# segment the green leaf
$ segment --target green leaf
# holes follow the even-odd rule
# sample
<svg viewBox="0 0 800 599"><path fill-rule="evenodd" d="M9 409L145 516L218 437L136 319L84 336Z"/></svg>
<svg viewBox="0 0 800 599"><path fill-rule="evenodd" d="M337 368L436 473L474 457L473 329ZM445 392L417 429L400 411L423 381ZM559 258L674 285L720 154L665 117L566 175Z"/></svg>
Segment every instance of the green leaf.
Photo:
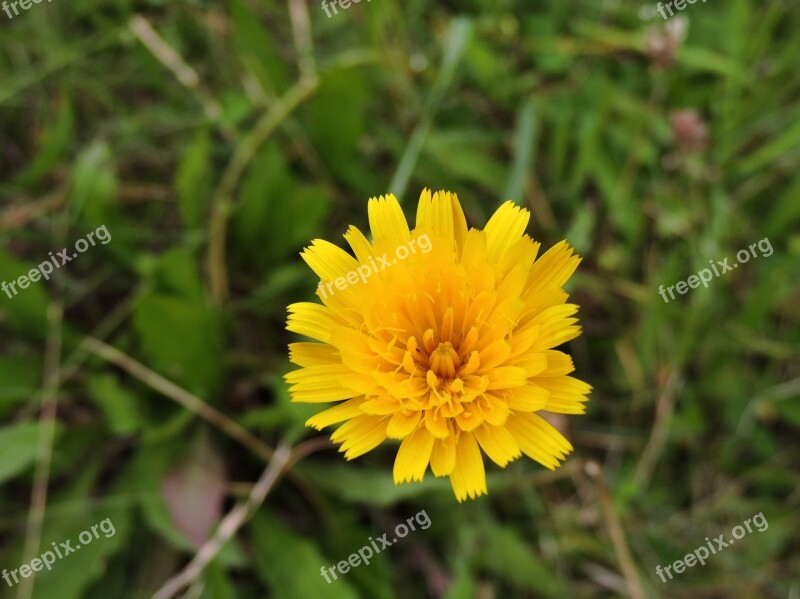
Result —
<svg viewBox="0 0 800 599"><path fill-rule="evenodd" d="M274 143L268 143L259 152L250 166L240 189L239 206L233 219L233 228L236 233L232 240L236 244L240 259L246 263L254 262L262 268L275 265L276 260L284 258L301 247L320 231L321 224L329 209L328 194L319 186L297 186L291 177L281 149Z"/></svg>
<svg viewBox="0 0 800 599"><path fill-rule="evenodd" d="M34 463L37 451L40 427L39 423L22 422L0 429L0 484L22 473Z"/></svg>
<svg viewBox="0 0 800 599"><path fill-rule="evenodd" d="M185 536L192 540L195 546L199 548L209 540L212 531L222 518L223 506L227 481L224 462L210 440L205 429L201 429L193 442L190 455L165 475L159 490L169 509L173 521Z"/></svg>
<svg viewBox="0 0 800 599"><path fill-rule="evenodd" d="M274 205L281 202L288 203L288 198L292 197L293 183L283 154L276 143L266 143L254 158L241 184L237 209L232 220L232 229L236 232L231 242L237 245L242 252L255 260L263 259L270 261L271 252L266 252L264 246L265 242L273 246L277 243L270 239L270 234L275 230L286 229L285 223L274 223Z"/></svg>
<svg viewBox="0 0 800 599"><path fill-rule="evenodd" d="M189 433L185 431L177 431L181 434L168 438L149 439L149 443L140 448L124 471L120 485L119 493L125 497L133 497L138 501L146 524L151 534L154 533L171 547L191 555L198 549L179 528L173 520L166 502L161 495L162 484L170 469L179 464L181 459L186 456L186 443ZM236 539L223 546L215 560L217 564L228 566L242 566L245 561Z"/></svg>
<svg viewBox="0 0 800 599"><path fill-rule="evenodd" d="M31 398L39 389L42 379L41 366L30 358L14 356L0 356L0 415L4 414L8 409Z"/></svg>
<svg viewBox="0 0 800 599"><path fill-rule="evenodd" d="M321 574L321 567L330 565L333 561L323 556L312 541L299 535L270 515L261 511L252 520L249 526L255 547L255 560L258 575L266 582L273 596L283 599L306 599L320 597L335 599L358 599L358 595L350 585L345 575L338 574L338 579L327 583Z"/></svg>
<svg viewBox="0 0 800 599"><path fill-rule="evenodd" d="M518 204L522 201L524 186L528 174L533 168L536 133L536 113L532 101L526 101L518 109L513 162L507 180L501 202L510 199L515 200Z"/></svg>
<svg viewBox="0 0 800 599"><path fill-rule="evenodd" d="M473 599L476 595L475 582L470 571L469 565L464 557L460 556L454 570L454 575L446 594L445 599Z"/></svg>
<svg viewBox="0 0 800 599"><path fill-rule="evenodd" d="M765 214L766 224L764 228L764 233L774 238L784 234L788 230L794 229L797 230L797 224L800 219L800 201L796 201L800 194L800 178L796 178L785 191L779 193L768 216Z"/></svg>
<svg viewBox="0 0 800 599"><path fill-rule="evenodd" d="M596 220L595 210L590 206L583 210L578 212L573 222L568 231L564 236L580 255L584 255L590 251L593 245Z"/></svg>
<svg viewBox="0 0 800 599"><path fill-rule="evenodd" d="M267 276L263 283L252 293L250 299L245 303L256 310L274 314L275 307L285 305L298 296L290 294L298 289L302 282L306 284L303 288L310 287L308 283L314 275L309 270L305 264L295 262L276 267Z"/></svg>
<svg viewBox="0 0 800 599"><path fill-rule="evenodd" d="M0 249L0 284L6 284L6 289L0 289L0 322L7 320L15 329L41 337L46 329L48 300L45 286L49 282L43 279L31 284L25 289L20 289L16 282L20 276L28 276L34 265L19 260ZM9 283L15 283L13 289ZM48 256L43 256L43 262Z"/></svg>
<svg viewBox="0 0 800 599"><path fill-rule="evenodd" d="M111 148L107 142L96 140L79 155L73 168L70 195L70 204L74 214L90 227L95 228L105 224L113 229L112 224L120 221L117 202L117 176Z"/></svg>
<svg viewBox="0 0 800 599"><path fill-rule="evenodd" d="M282 258L307 244L309 240L322 234L322 223L330 208L329 197L326 191L318 186L305 185L295 189L291 202L282 200L276 206L274 219L271 224L272 228L272 235L269 239L270 256ZM293 223L290 227L284 223Z"/></svg>
<svg viewBox="0 0 800 599"><path fill-rule="evenodd" d="M241 596L221 565L216 560L207 567L205 574L206 585L200 599L239 599Z"/></svg>
<svg viewBox="0 0 800 599"><path fill-rule="evenodd" d="M739 82L747 82L748 76L740 64L726 56L705 48L689 46L684 46L678 53L677 58L678 62L689 67L693 67L698 70L725 75Z"/></svg>
<svg viewBox="0 0 800 599"><path fill-rule="evenodd" d="M459 131L437 132L429 134L425 147L425 155L431 157L436 164L436 169L452 175L458 180L475 182L485 188L489 193L496 194L506 178L506 169L492 156L499 145L494 137L479 131ZM518 195L515 199L518 203L521 199Z"/></svg>
<svg viewBox="0 0 800 599"><path fill-rule="evenodd" d="M198 262L193 251L183 247L179 247L170 250L159 256L155 262L152 274L155 290L166 294L179 296L186 299L201 302L205 296L203 286L198 269Z"/></svg>
<svg viewBox="0 0 800 599"><path fill-rule="evenodd" d="M565 597L566 593L558 579L552 574L552 569L541 562L536 555L532 547L525 543L514 529L492 523L488 524L479 530L478 543L481 550L476 553L476 560L480 566L502 577L507 578L519 587L554 597Z"/></svg>
<svg viewBox="0 0 800 599"><path fill-rule="evenodd" d="M781 401L775 401L772 405L786 422L797 428L800 428L800 394L791 398L785 399Z"/></svg>
<svg viewBox="0 0 800 599"><path fill-rule="evenodd" d="M71 100L58 100L60 109L52 124L45 129L40 148L36 156L16 178L15 184L25 187L33 185L50 171L67 152L72 142L75 116Z"/></svg>
<svg viewBox="0 0 800 599"><path fill-rule="evenodd" d="M127 435L141 430L146 423L141 414L139 406L140 401L135 394L124 388L112 374L104 374L89 379L87 384L90 396L103 412L111 430L116 435Z"/></svg>
<svg viewBox="0 0 800 599"><path fill-rule="evenodd" d="M183 153L179 163L175 181L180 211L184 222L188 228L198 228L204 223L205 212L209 202L212 169L211 158L212 145L210 132L206 127L198 130L188 147Z"/></svg>
<svg viewBox="0 0 800 599"><path fill-rule="evenodd" d="M298 465L297 469L304 473L322 489L335 494L348 503L357 502L380 507L390 506L399 502L434 492L452 493L449 481L444 478L435 478L429 474L422 483L395 485L392 477L391 468L362 468L343 462L337 463L316 464L309 462Z"/></svg>
<svg viewBox="0 0 800 599"><path fill-rule="evenodd" d="M417 126L408 142L390 183L389 190L402 200L434 121L434 117L445 94L453 84L457 70L472 37L473 24L471 20L465 17L459 17L452 20L448 28L443 50L442 66L433 84Z"/></svg>
<svg viewBox="0 0 800 599"><path fill-rule="evenodd" d="M67 518L60 518L45 527L42 536L42 552L52 550L51 542L58 544L69 540L75 551L54 562L50 571L45 569L37 574L34 596L38 599L76 599L83 597L90 584L102 577L106 569L106 564L116 552L127 546L132 527L130 511L126 508L114 506L109 502L94 504L86 498L82 502L87 508L72 514ZM91 542L81 542L80 535L84 535L84 540L89 541L87 534L92 536ZM94 533L91 526L95 526Z"/></svg>
<svg viewBox="0 0 800 599"><path fill-rule="evenodd" d="M161 374L201 396L209 396L216 392L221 385L223 373L223 338L220 320L215 311L202 303L154 293L145 297L136 308L134 323L152 367Z"/></svg>
<svg viewBox="0 0 800 599"><path fill-rule="evenodd" d="M234 40L238 55L249 71L253 73L266 88L273 93L277 94L283 91L288 87L289 75L286 62L281 56L277 46L259 17L250 10L245 3L240 0L231 0L231 15L235 33Z"/></svg>
<svg viewBox="0 0 800 599"><path fill-rule="evenodd" d="M358 69L337 69L322 75L317 92L299 111L299 116L307 126L313 144L334 176L357 188L364 175L364 165L357 158L358 143L366 131L368 124L368 107L371 97L367 81L362 71Z"/></svg>
<svg viewBox="0 0 800 599"><path fill-rule="evenodd" d="M800 120L797 120L793 125L784 131L780 132L776 137L767 144L755 151L748 150L748 154L738 165L738 172L744 175L748 175L769 165L774 163L791 152L797 152L800 148Z"/></svg>
<svg viewBox="0 0 800 599"><path fill-rule="evenodd" d="M268 374L265 378L275 397L275 406L282 411L287 429L286 434L288 438L295 440L307 435L310 430L305 427L305 422L312 416L320 411L319 406L313 404L293 403L290 396L287 383L282 377L275 374ZM288 362L281 371L288 372L293 368Z"/></svg>

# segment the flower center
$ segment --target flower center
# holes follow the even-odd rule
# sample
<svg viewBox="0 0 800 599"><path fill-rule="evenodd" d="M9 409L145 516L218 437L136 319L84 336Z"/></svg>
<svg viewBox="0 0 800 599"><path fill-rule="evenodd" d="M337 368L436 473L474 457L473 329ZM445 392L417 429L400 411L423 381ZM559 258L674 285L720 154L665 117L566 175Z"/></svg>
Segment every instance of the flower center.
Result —
<svg viewBox="0 0 800 599"><path fill-rule="evenodd" d="M464 403L469 403L482 394L488 386L488 378L484 376L475 376L480 366L479 353L473 349L477 333L474 329L461 341L452 338L448 329L448 334L438 334L431 327L422 334L420 344L415 336L409 336L402 361L401 368L413 378L421 377L423 381L416 381L418 394L405 405L412 410L436 410L436 417L453 418L465 411Z"/></svg>
<svg viewBox="0 0 800 599"><path fill-rule="evenodd" d="M430 355L428 361L428 366L433 373L439 377L449 381L455 378L458 369L461 365L461 358L456 350L450 342L441 342L438 346Z"/></svg>

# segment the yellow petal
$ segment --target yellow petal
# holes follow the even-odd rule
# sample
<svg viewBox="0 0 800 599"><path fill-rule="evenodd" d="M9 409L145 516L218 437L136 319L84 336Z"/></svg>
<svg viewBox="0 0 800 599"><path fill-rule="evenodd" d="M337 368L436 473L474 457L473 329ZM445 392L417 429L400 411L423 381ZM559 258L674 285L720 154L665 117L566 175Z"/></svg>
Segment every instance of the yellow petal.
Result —
<svg viewBox="0 0 800 599"><path fill-rule="evenodd" d="M506 201L492 216L484 229L487 239L488 258L495 263L500 262L511 248L517 243L524 233L530 218L530 212L516 205L511 201Z"/></svg>
<svg viewBox="0 0 800 599"><path fill-rule="evenodd" d="M538 314L542 311L552 306L564 304L568 298L568 294L559 288L553 287L542 289L537 288L533 290L529 287L522 296L524 308L519 320L519 328L523 327L530 319Z"/></svg>
<svg viewBox="0 0 800 599"><path fill-rule="evenodd" d="M304 425L320 430L325 427L354 418L362 414L361 405L366 401L364 397L358 397L344 402L323 411L308 419Z"/></svg>
<svg viewBox="0 0 800 599"><path fill-rule="evenodd" d="M521 456L521 452L513 436L508 430L503 427L497 427L484 424L473 431L475 436L484 452L499 466L505 467L508 463Z"/></svg>
<svg viewBox="0 0 800 599"><path fill-rule="evenodd" d="M531 266L534 262L540 248L541 244L532 240L529 236L525 235L514 243L498 265L498 270L504 274L510 272L519 265L523 265L528 272Z"/></svg>
<svg viewBox="0 0 800 599"><path fill-rule="evenodd" d="M480 450L473 434L469 433L461 433L458 442L456 452L456 463L450 475L451 484L458 501L462 502L468 498L474 498L487 493L485 470Z"/></svg>
<svg viewBox="0 0 800 599"><path fill-rule="evenodd" d="M531 345L528 351L537 351L546 350L562 344L580 335L581 328L575 325L579 319L570 317L577 312L578 306L574 304L565 304L550 307L544 310L530 321L530 325L539 324L541 328L539 335Z"/></svg>
<svg viewBox="0 0 800 599"><path fill-rule="evenodd" d="M306 367L286 374L284 378L291 386L289 390L292 397L292 402L322 403L352 398L362 394L344 385L340 381L353 378L352 370L341 364Z"/></svg>
<svg viewBox="0 0 800 599"><path fill-rule="evenodd" d="M572 275L581 261L581 257L574 255L574 251L564 240L552 247L534 263L530 271L530 292L536 292L551 287L561 288Z"/></svg>
<svg viewBox="0 0 800 599"><path fill-rule="evenodd" d="M451 474L456 462L456 439L455 435L451 435L444 439L435 439L430 462L432 473L437 477L447 476Z"/></svg>
<svg viewBox="0 0 800 599"><path fill-rule="evenodd" d="M539 376L547 367L547 357L545 352L535 352L531 351L518 358L514 361L515 366L524 369L527 377Z"/></svg>
<svg viewBox="0 0 800 599"><path fill-rule="evenodd" d="M410 238L410 233L406 219L400 206L394 195L390 194L384 197L370 199L368 205L368 214L371 231L374 240L390 246L397 246L407 243Z"/></svg>
<svg viewBox="0 0 800 599"><path fill-rule="evenodd" d="M515 412L509 418L505 426L512 435L523 453L551 470L559 466L559 460L563 460L567 454L572 451L572 445L559 432L543 419L535 414Z"/></svg>
<svg viewBox="0 0 800 599"><path fill-rule="evenodd" d="M356 226L350 226L344 236L354 253L359 263L365 265L370 263L370 258L374 258L374 249L362 232Z"/></svg>
<svg viewBox="0 0 800 599"><path fill-rule="evenodd" d="M479 362L481 371L485 372L493 369L508 361L511 355L511 347L505 339L498 339L483 349L479 353Z"/></svg>
<svg viewBox="0 0 800 599"><path fill-rule="evenodd" d="M512 349L512 357L516 357L525 354L539 336L541 331L541 325L534 322L529 322L524 325L520 326L512 332L509 342Z"/></svg>
<svg viewBox="0 0 800 599"><path fill-rule="evenodd" d="M484 232L474 229L470 229L466 236L460 260L465 272L466 280L470 288L474 290L485 290L492 289L495 283L497 274L496 268L488 261L486 236ZM465 317L464 321L468 327L473 325ZM469 305L474 301L473 297Z"/></svg>
<svg viewBox="0 0 800 599"><path fill-rule="evenodd" d="M436 410L430 409L425 412L425 426L432 436L439 439L443 439L450 435L446 419L441 416Z"/></svg>
<svg viewBox="0 0 800 599"><path fill-rule="evenodd" d="M530 383L525 386L505 391L505 399L509 408L514 411L527 412L532 412L544 409L549 395L548 391L539 385Z"/></svg>
<svg viewBox="0 0 800 599"><path fill-rule="evenodd" d="M419 200L416 219L416 229L429 230L438 237L454 240L458 255L461 253L467 233L467 225L465 217L456 194L444 191L439 191L432 195L430 189L424 189Z"/></svg>
<svg viewBox="0 0 800 599"><path fill-rule="evenodd" d="M301 302L288 306L289 316L287 324L287 330L321 341L326 342L330 339L331 331L334 327L345 323L329 308L313 303Z"/></svg>
<svg viewBox="0 0 800 599"><path fill-rule="evenodd" d="M587 396L592 389L591 385L569 376L561 376L549 378L536 378L535 383L550 392L547 401L543 409L547 411L566 414L585 414L585 404L588 400Z"/></svg>
<svg viewBox="0 0 800 599"><path fill-rule="evenodd" d="M358 269L359 264L355 258L339 247L325 240L314 239L310 247L305 248L301 255L303 259L319 277L323 281L332 281L339 277L346 276L348 272Z"/></svg>
<svg viewBox="0 0 800 599"><path fill-rule="evenodd" d="M429 463L433 447L434 439L423 426L404 439L401 444L394 463L393 475L395 484L399 484L404 482L419 481L423 480L424 475Z"/></svg>
<svg viewBox="0 0 800 599"><path fill-rule="evenodd" d="M536 376L543 377L553 377L566 375L574 371L574 366L572 358L568 355L562 352L554 350L549 350L545 352L546 356L547 364L546 368Z"/></svg>
<svg viewBox="0 0 800 599"><path fill-rule="evenodd" d="M382 397L370 398L361 405L361 411L367 414L378 415L392 415L403 407L402 406L399 400L393 397Z"/></svg>
<svg viewBox="0 0 800 599"><path fill-rule="evenodd" d="M484 419L479 409L475 408L470 404L465 404L465 408L463 412L459 413L456 417L456 421L460 429L467 432L472 431L483 423Z"/></svg>
<svg viewBox="0 0 800 599"><path fill-rule="evenodd" d="M500 426L504 425L510 413L509 406L505 400L490 393L485 393L479 398L478 403L479 408L486 422L494 426Z"/></svg>
<svg viewBox="0 0 800 599"><path fill-rule="evenodd" d="M422 415L420 411L401 410L394 413L387 427L387 437L393 439L403 439L413 432L417 427L420 422Z"/></svg>
<svg viewBox="0 0 800 599"><path fill-rule="evenodd" d="M290 361L300 366L311 366L329 364L341 363L341 359L336 348L328 344L322 343L301 342L289 343Z"/></svg>
<svg viewBox="0 0 800 599"><path fill-rule="evenodd" d="M331 440L335 443L341 443L339 451L344 452L347 460L353 459L370 451L386 440L386 427L390 418L362 414L350 420L338 428L331 436Z"/></svg>
<svg viewBox="0 0 800 599"><path fill-rule="evenodd" d="M488 390L506 389L525 386L527 382L527 372L522 368L509 366L505 366L494 369L487 374L489 381Z"/></svg>
<svg viewBox="0 0 800 599"><path fill-rule="evenodd" d="M371 347L368 336L352 328L344 326L336 326L330 332L329 343L337 348L341 357L341 362L350 367L353 371L365 374L374 373L378 368L378 359Z"/></svg>

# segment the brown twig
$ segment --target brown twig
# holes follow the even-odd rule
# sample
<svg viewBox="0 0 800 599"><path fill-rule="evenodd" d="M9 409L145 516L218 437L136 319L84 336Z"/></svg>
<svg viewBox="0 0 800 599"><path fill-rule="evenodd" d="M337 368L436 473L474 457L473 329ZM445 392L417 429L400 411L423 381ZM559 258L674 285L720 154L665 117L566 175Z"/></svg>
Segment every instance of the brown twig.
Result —
<svg viewBox="0 0 800 599"><path fill-rule="evenodd" d="M645 489L649 484L656 465L665 448L669 435L672 418L674 414L677 376L673 373L669 378L664 386L663 390L657 401L655 422L651 434L635 470L633 479L636 486L641 489Z"/></svg>
<svg viewBox="0 0 800 599"><path fill-rule="evenodd" d="M207 566L217 555L262 504L281 476L285 472L298 460L324 446L317 440L311 440L290 450L287 446L281 443L276 449L272 459L253 488L248 498L234 508L224 517L212 538L202 546L195 556L182 571L170 579L153 595L152 599L170 599L197 580Z"/></svg>
<svg viewBox="0 0 800 599"><path fill-rule="evenodd" d="M230 140L235 139L235 133L229 126L221 125L222 115L222 109L219 104L204 87L196 71L165 41L145 18L140 15L135 15L129 22L130 29L141 43L151 52L154 57L172 73L181 84L197 96L207 118L217 125L223 135Z"/></svg>
<svg viewBox="0 0 800 599"><path fill-rule="evenodd" d="M182 388L120 351L92 337L87 337L82 344L88 351L105 360L118 366L150 387L176 402L198 416L202 418L248 448L257 455L268 461L273 458L274 451L268 446L240 425L217 410L204 401Z"/></svg>
<svg viewBox="0 0 800 599"><path fill-rule="evenodd" d="M25 562L30 562L39 551L48 495L53 446L58 407L58 391L62 380L61 359L63 339L63 318L64 314L63 295L63 279L56 282L56 298L48 307L48 331L45 348L43 390L40 396L40 405L39 432L30 507L28 517L23 555ZM28 578L24 578L18 590L17 599L28 599L32 596L35 583L35 576ZM59 233L55 236L63 239L67 229L66 219L58 220Z"/></svg>
<svg viewBox="0 0 800 599"><path fill-rule="evenodd" d="M585 464L585 471L594 481L600 501L606 527L610 537L625 580L629 596L633 599L645 599L645 595L637 569L634 563L629 549L624 531L613 504L611 496L605 484L600 466L596 462L590 461Z"/></svg>
<svg viewBox="0 0 800 599"><path fill-rule="evenodd" d="M0 232L21 228L30 221L34 220L48 213L59 209L65 201L66 195L62 189L39 200L31 200L24 203L10 206L4 209L0 215Z"/></svg>
<svg viewBox="0 0 800 599"><path fill-rule="evenodd" d="M258 151L274 131L292 111L296 108L316 90L319 83L318 78L302 78L296 83L280 98L272 106L260 119L251 133L240 142L223 174L214 196L210 220L207 259L207 268L212 297L219 306L228 299L228 281L226 260L227 222L234 205L234 198L240 179Z"/></svg>
<svg viewBox="0 0 800 599"><path fill-rule="evenodd" d="M316 65L314 57L313 39L311 34L310 17L306 0L288 0L288 4L293 34L294 42L299 54L299 66L302 78L312 78L316 77Z"/></svg>

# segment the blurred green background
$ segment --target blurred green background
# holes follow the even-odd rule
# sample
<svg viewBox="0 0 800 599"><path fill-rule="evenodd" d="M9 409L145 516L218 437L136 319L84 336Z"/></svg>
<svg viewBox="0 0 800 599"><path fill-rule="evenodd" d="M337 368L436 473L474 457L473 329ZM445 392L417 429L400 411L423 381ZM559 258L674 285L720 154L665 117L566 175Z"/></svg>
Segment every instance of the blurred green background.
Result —
<svg viewBox="0 0 800 599"><path fill-rule="evenodd" d="M109 517L115 529L13 589L0 579L0 596L48 599L150 597L191 559L226 512L249 497L279 443L306 454L270 489L265 501L178 596L212 598L339 599L553 597L800 598L800 466L797 441L800 424L800 69L800 6L794 1L731 0L692 4L665 23L652 2L492 0L462 2L364 1L329 17L317 2L55 0L0 19L0 280L11 281L104 224L112 237L13 297L0 293L0 568L12 569ZM577 449L554 474L525 458L502 470L489 464L489 497L458 505L446 479L394 487L390 443L349 464L302 422L318 408L291 404L281 376L288 370L285 305L311 299L317 282L297 254L315 236L339 243L349 223L366 229L366 198L393 191L412 220L422 186L457 191L472 226L481 227L500 202L511 197L534 213L528 232L548 246L566 237L585 258L569 288L580 307L585 334L568 345L579 377L595 386L587 415L555 420ZM433 523L328 586L320 567L331 566L422 510ZM665 305L657 291L766 237L775 250ZM664 584L655 571L760 512L770 525Z"/></svg>

